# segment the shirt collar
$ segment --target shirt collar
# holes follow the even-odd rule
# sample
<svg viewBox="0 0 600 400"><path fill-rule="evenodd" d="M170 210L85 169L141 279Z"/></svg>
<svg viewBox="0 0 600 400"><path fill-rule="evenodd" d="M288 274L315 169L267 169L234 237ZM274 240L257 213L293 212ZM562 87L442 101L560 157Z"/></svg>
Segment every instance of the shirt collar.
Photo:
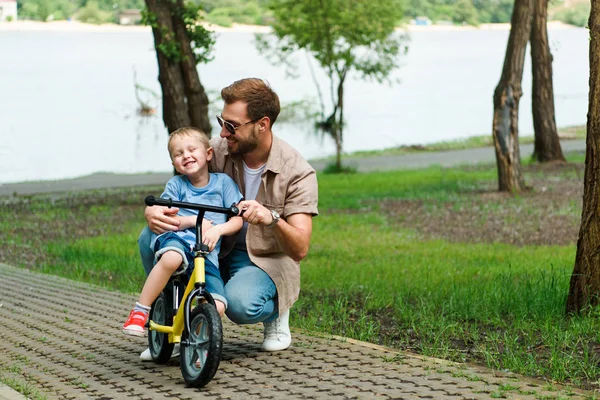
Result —
<svg viewBox="0 0 600 400"><path fill-rule="evenodd" d="M266 170L269 170L275 173L280 173L283 166L283 161L281 147L281 142L279 138L272 133L272 143L266 165Z"/></svg>

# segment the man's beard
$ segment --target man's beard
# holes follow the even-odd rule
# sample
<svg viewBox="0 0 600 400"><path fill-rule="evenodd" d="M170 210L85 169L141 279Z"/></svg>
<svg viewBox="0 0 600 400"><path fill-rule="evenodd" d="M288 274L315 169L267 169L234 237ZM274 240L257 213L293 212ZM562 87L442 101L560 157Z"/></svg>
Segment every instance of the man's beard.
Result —
<svg viewBox="0 0 600 400"><path fill-rule="evenodd" d="M240 155L248 153L254 150L258 147L259 142L258 133L253 129L251 134L248 138L243 141L236 140L237 146L237 150L230 150L231 154Z"/></svg>

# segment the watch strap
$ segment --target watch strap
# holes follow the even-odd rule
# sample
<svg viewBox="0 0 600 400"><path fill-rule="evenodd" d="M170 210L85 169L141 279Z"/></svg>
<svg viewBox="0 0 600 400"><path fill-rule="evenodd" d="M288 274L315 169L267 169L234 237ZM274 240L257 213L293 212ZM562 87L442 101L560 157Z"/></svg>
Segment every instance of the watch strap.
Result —
<svg viewBox="0 0 600 400"><path fill-rule="evenodd" d="M266 226L269 228L273 227L279 221L280 217L278 213L274 210L269 210L270 213L272 217L272 220L270 224Z"/></svg>

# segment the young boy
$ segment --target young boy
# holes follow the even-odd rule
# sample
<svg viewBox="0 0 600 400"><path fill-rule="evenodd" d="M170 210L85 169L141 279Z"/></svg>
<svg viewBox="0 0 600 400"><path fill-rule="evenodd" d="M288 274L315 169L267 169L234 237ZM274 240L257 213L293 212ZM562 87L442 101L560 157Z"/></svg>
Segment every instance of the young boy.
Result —
<svg viewBox="0 0 600 400"><path fill-rule="evenodd" d="M186 202L206 204L223 207L228 207L241 201L242 195L233 180L227 175L220 173L209 173L208 164L213 155L213 150L209 145L209 139L204 133L192 126L176 130L169 135L168 148L172 164L179 174L168 181L161 197ZM181 222L180 230L175 232L167 232L160 235L153 234L151 245L155 252L155 264L145 283L138 301L129 316L123 327L123 332L128 335L143 336L151 305L162 291L173 274L181 274L193 268L193 255L191 249L195 242L195 222L196 210L180 209L177 215ZM202 235L203 243L209 247L210 252L206 259L206 288L215 300L218 312L222 317L227 306L227 301L224 296L224 285L218 269L218 256L221 236L236 234L242 227L243 222L241 217L233 217L228 220L224 214L205 212L205 219L213 221L214 225Z"/></svg>

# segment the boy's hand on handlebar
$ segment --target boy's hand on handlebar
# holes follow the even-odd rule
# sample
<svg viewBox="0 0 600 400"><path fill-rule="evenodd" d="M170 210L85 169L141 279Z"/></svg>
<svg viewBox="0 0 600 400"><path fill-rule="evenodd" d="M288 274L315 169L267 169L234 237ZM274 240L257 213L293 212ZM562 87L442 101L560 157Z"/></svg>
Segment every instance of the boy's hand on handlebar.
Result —
<svg viewBox="0 0 600 400"><path fill-rule="evenodd" d="M144 212L144 216L151 231L155 233L160 234L170 231L175 231L179 230L180 222L176 215L179 210L177 207L167 208L169 207L155 206L147 206Z"/></svg>
<svg viewBox="0 0 600 400"><path fill-rule="evenodd" d="M212 251L215 247L219 239L221 238L222 234L221 230L219 225L214 225L216 226L213 226L204 233L202 239L203 237L203 243L207 245L209 247L209 251Z"/></svg>
<svg viewBox="0 0 600 400"><path fill-rule="evenodd" d="M267 226L272 222L273 218L269 210L265 207L259 203L254 200L246 200L239 203L238 206L241 212L240 216L246 221L250 224L257 225L263 225Z"/></svg>
<svg viewBox="0 0 600 400"><path fill-rule="evenodd" d="M213 227L213 221L207 219L203 219L202 224L202 237L204 237L207 231Z"/></svg>

